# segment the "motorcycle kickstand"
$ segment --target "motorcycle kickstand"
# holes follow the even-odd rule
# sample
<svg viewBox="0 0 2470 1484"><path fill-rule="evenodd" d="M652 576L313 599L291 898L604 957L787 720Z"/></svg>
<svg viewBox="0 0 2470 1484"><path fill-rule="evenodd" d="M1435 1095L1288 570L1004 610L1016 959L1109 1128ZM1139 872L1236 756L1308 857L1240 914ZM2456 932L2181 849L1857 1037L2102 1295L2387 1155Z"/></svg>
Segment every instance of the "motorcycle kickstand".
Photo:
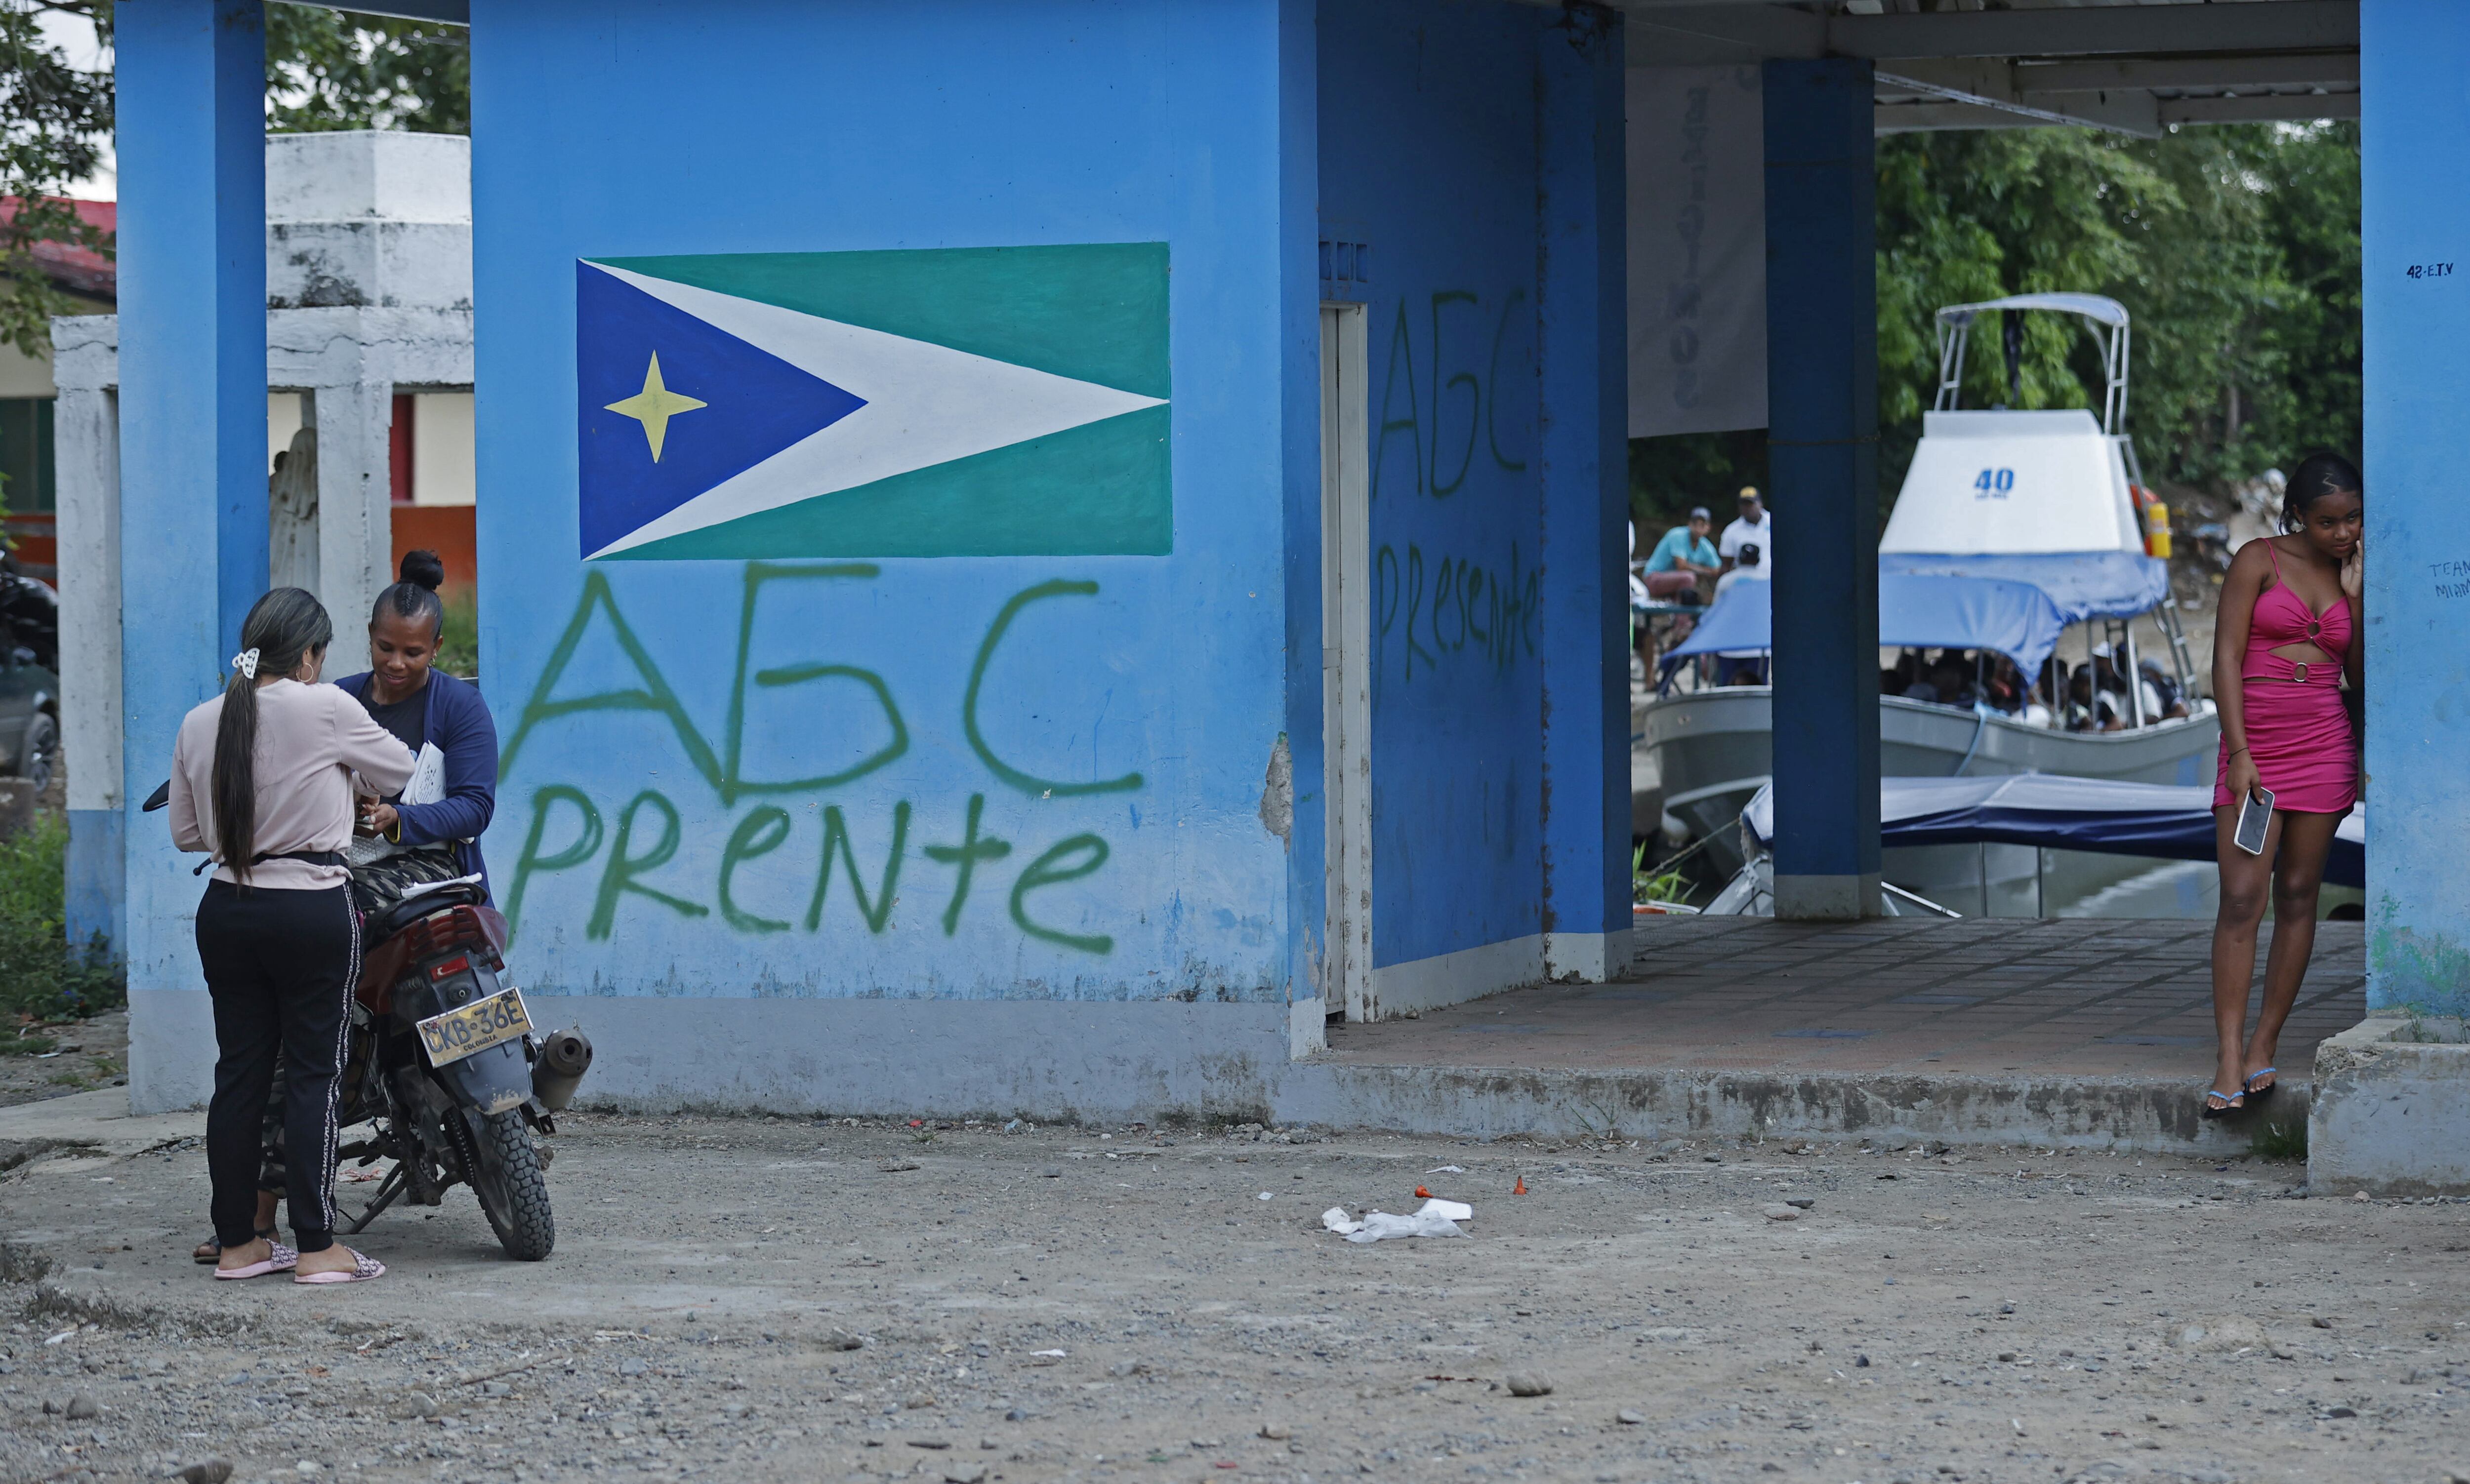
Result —
<svg viewBox="0 0 2470 1484"><path fill-rule="evenodd" d="M372 1202L353 1223L344 1228L344 1235L358 1235L402 1194L408 1183L405 1166L399 1162L381 1185Z"/></svg>

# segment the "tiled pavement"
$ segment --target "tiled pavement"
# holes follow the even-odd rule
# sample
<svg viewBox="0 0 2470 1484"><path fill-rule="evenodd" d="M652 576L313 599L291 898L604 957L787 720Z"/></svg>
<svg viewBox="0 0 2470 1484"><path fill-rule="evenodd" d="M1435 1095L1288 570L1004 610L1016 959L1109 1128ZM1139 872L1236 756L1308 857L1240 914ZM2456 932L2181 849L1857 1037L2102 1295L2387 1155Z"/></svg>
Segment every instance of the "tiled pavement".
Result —
<svg viewBox="0 0 2470 1484"><path fill-rule="evenodd" d="M1618 984L1523 988L1406 1020L1330 1027L1330 1057L1349 1064L1555 1069L1745 1070L2014 1078L2062 1076L2200 1083L2212 1072L2208 920L1885 919L1849 925L1734 917L1641 920L1632 970ZM2319 923L2314 958L2276 1060L2303 1082L2317 1043L2364 1017L2364 927L2355 923Z"/></svg>

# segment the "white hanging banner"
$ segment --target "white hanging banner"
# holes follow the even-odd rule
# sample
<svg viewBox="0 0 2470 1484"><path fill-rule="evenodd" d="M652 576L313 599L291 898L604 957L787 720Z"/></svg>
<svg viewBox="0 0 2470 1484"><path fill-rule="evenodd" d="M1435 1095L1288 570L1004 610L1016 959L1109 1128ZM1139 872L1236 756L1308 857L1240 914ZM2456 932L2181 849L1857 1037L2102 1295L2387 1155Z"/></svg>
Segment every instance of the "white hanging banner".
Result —
<svg viewBox="0 0 2470 1484"><path fill-rule="evenodd" d="M1765 427L1767 421L1762 96L1758 66L1629 69L1626 79L1629 433L1633 437Z"/></svg>

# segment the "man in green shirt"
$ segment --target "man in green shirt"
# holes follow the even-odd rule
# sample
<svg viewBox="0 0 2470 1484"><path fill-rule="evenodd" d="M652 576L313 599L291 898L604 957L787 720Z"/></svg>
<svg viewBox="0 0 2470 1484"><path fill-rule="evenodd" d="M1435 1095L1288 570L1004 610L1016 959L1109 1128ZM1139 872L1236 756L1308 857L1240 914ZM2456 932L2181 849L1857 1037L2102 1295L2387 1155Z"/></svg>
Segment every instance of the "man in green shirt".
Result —
<svg viewBox="0 0 2470 1484"><path fill-rule="evenodd" d="M1651 599L1670 599L1696 588L1699 576L1717 573L1721 561L1709 536L1713 521L1706 507L1692 507L1686 527L1671 527L1655 546L1644 566L1646 589Z"/></svg>

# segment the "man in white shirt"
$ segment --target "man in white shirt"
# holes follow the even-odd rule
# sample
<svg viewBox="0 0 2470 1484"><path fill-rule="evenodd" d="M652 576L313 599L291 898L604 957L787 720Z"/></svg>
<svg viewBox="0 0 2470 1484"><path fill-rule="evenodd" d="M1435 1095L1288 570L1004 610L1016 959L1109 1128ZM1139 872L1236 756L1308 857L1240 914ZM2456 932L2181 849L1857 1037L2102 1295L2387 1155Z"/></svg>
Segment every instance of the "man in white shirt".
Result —
<svg viewBox="0 0 2470 1484"><path fill-rule="evenodd" d="M1759 491L1754 487L1743 487L1737 497L1738 517L1727 525L1718 543L1718 551L1727 572L1737 565L1740 548L1744 543L1755 544L1761 551L1764 565L1771 574L1774 563L1774 547L1771 536L1772 522L1760 500Z"/></svg>

